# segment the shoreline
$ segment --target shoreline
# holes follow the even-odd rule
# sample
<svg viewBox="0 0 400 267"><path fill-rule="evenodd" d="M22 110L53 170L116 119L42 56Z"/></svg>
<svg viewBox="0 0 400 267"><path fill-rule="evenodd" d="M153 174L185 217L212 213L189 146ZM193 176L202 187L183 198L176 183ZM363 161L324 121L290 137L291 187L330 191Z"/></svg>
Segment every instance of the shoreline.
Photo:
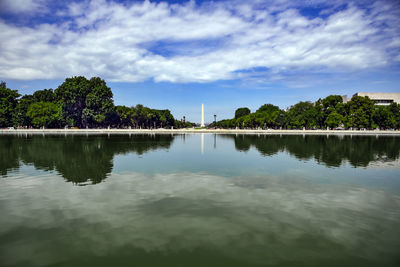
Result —
<svg viewBox="0 0 400 267"><path fill-rule="evenodd" d="M221 134L255 134L274 135L278 134L289 135L393 135L400 136L400 131L396 130L275 130L271 129L265 130L230 129L195 129L192 128L188 129L0 129L0 135L7 134L194 134L198 133Z"/></svg>

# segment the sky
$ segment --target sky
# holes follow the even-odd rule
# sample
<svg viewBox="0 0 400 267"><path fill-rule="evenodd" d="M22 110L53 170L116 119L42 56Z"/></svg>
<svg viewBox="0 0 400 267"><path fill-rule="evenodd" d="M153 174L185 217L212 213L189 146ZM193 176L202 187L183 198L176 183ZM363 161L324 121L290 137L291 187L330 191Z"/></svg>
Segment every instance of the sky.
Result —
<svg viewBox="0 0 400 267"><path fill-rule="evenodd" d="M159 109L169 109L177 120L185 116L188 121L201 122L201 104L204 103L206 122L212 122L216 113L218 119L232 118L236 109L240 107L248 107L255 112L262 104L271 103L285 109L301 101L315 101L331 94L352 95L357 92L400 92L400 0L367 1L284 0L268 1L253 0L201 1L135 1L99 0L69 1L35 0L0 0L0 80L5 81L10 89L16 89L22 94L29 94L37 90L48 88L56 89L66 78L76 76L101 77L113 91L115 105L133 106L140 104Z"/></svg>

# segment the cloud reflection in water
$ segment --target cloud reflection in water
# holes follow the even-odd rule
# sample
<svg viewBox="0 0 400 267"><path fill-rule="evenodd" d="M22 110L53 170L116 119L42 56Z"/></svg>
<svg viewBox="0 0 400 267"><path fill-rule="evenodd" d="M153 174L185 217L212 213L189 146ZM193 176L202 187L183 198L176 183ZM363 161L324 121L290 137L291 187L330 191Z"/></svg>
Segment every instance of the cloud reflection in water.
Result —
<svg viewBox="0 0 400 267"><path fill-rule="evenodd" d="M31 184L33 190L26 190L13 197L23 179L6 179L8 191L0 189L2 200L1 210L4 218L0 224L1 256L8 264L26 262L39 259L45 262L33 262L33 265L53 264L58 261L69 261L84 251L89 258L113 253L122 248L135 252L158 253L165 255L177 255L203 250L210 250L226 257L249 263L270 265L286 263L306 264L356 261L367 265L390 263L397 259L399 246L400 198L398 194L352 185L317 184L299 177L254 176L229 178L203 173L180 173L147 175L132 172L123 174L112 174L108 182L88 187L76 187L48 177L36 180L36 186ZM11 235L14 241L5 243ZM32 257L32 253L41 255L41 257ZM30 253L18 253L25 249ZM20 255L13 259L8 255ZM63 251L57 249L68 247Z"/></svg>

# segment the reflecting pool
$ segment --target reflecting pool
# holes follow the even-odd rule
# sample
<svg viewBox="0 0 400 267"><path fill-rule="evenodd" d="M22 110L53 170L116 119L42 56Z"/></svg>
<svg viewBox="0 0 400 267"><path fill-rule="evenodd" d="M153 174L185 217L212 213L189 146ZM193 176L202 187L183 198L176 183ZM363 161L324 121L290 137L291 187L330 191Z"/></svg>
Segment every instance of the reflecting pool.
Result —
<svg viewBox="0 0 400 267"><path fill-rule="evenodd" d="M217 135L213 134L169 135L24 135L0 135L0 266L400 266L400 137L392 136L260 135Z"/></svg>

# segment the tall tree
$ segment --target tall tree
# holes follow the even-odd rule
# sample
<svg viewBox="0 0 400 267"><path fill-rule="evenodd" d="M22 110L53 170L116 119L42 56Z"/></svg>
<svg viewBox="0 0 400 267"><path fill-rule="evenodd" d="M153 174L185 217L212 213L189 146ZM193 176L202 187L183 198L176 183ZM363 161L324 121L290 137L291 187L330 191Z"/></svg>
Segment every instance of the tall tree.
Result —
<svg viewBox="0 0 400 267"><path fill-rule="evenodd" d="M32 124L31 117L27 116L27 112L30 105L34 102L33 97L32 95L23 95L18 101L18 103L16 107L13 119L13 122L14 126L31 126Z"/></svg>
<svg viewBox="0 0 400 267"><path fill-rule="evenodd" d="M351 100L346 105L347 108L346 127L365 128L371 128L373 125L372 115L374 108L374 103L369 97L353 96Z"/></svg>
<svg viewBox="0 0 400 267"><path fill-rule="evenodd" d="M277 106L270 104L263 104L256 112L256 121L258 122L258 126L264 127L264 125L268 127L274 127L281 126L279 121L278 120L281 114L281 110Z"/></svg>
<svg viewBox="0 0 400 267"><path fill-rule="evenodd" d="M299 128L304 127L311 128L316 126L317 124L317 116L318 114L314 106L311 102L299 102L290 108L288 112L286 117L287 119L286 123L289 128Z"/></svg>
<svg viewBox="0 0 400 267"><path fill-rule="evenodd" d="M106 84L106 82L98 77L94 77L89 80L90 90L88 94L87 93L85 104L87 105L83 111L83 120L84 124L92 127L97 126L102 126L106 118L106 114L111 111L114 107L113 99L113 95L111 90Z"/></svg>
<svg viewBox="0 0 400 267"><path fill-rule="evenodd" d="M116 105L115 110L118 115L119 119L119 124L118 126L123 128L130 127L134 126L134 120L133 116L134 114L132 108L131 108L124 106L117 106Z"/></svg>
<svg viewBox="0 0 400 267"><path fill-rule="evenodd" d="M390 107L382 106L377 106L374 110L372 115L374 123L381 129L395 128L396 126L396 122L395 117L391 110L390 111Z"/></svg>
<svg viewBox="0 0 400 267"><path fill-rule="evenodd" d="M84 128L88 126L93 127L104 126L107 115L112 113L114 106L112 98L113 96L111 89L106 85L105 81L97 77L94 77L89 80L82 76L77 76L79 77L67 78L64 83L55 90L56 99L62 102L63 115L67 123L67 124Z"/></svg>
<svg viewBox="0 0 400 267"><path fill-rule="evenodd" d="M235 112L235 118L243 117L244 116L250 114L250 109L246 107L240 107L242 108L238 108Z"/></svg>
<svg viewBox="0 0 400 267"><path fill-rule="evenodd" d="M82 127L82 117L83 111L86 106L86 97L90 90L90 86L89 82L85 77L81 76L77 76L72 78L67 78L55 91L55 93L57 100L61 101L63 114L67 124L71 126L75 126Z"/></svg>
<svg viewBox="0 0 400 267"><path fill-rule="evenodd" d="M272 113L280 110L279 107L276 106L272 104L265 104L261 106L256 112L257 113L261 113L263 112L268 113Z"/></svg>
<svg viewBox="0 0 400 267"><path fill-rule="evenodd" d="M343 103L343 98L339 95L329 95L329 96L323 99L322 102L323 106L326 112L327 111L330 109L336 109L337 105Z"/></svg>
<svg viewBox="0 0 400 267"><path fill-rule="evenodd" d="M395 103L391 103L388 108L393 115L394 117L395 123L394 128L400 129L400 104Z"/></svg>
<svg viewBox="0 0 400 267"><path fill-rule="evenodd" d="M13 124L13 117L15 116L17 103L18 103L18 100L17 100L20 95L17 90L12 90L6 87L6 83L2 81L0 84L0 127L5 127L12 126Z"/></svg>

